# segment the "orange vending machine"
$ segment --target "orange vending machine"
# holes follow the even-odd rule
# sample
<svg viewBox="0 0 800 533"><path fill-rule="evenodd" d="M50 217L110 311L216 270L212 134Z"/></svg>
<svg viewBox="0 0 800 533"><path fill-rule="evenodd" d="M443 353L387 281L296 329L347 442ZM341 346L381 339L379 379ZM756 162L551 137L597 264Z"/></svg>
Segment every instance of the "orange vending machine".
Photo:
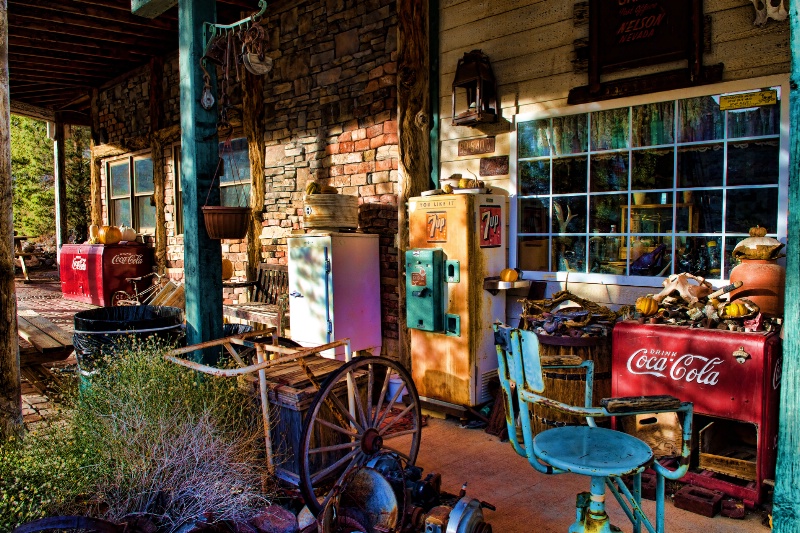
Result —
<svg viewBox="0 0 800 533"><path fill-rule="evenodd" d="M487 386L489 380L496 375L497 359L493 337L492 323L496 320L505 321L505 292L484 290L484 279L498 276L506 265L507 198L501 195L479 194L450 194L413 198L409 200L410 245L406 255L406 286L407 322L411 338L412 375L421 398L461 406L473 406L491 399Z"/></svg>

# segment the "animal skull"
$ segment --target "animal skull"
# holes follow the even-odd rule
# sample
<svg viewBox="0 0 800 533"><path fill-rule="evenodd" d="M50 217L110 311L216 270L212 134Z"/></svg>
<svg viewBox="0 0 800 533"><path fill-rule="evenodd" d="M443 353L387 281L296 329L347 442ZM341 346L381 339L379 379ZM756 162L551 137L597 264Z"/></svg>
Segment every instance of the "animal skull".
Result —
<svg viewBox="0 0 800 533"><path fill-rule="evenodd" d="M785 4L786 0L752 0L752 2L756 11L756 17L754 21L754 25L759 26L765 24L769 18L779 21L782 21L786 19L788 14Z"/></svg>
<svg viewBox="0 0 800 533"><path fill-rule="evenodd" d="M712 284L701 277L699 277L688 273L672 274L662 284L665 288L653 297L658 302L660 302L674 292L678 292L681 297L689 304L693 304L706 297L714 290ZM696 281L697 285L691 284L690 280Z"/></svg>

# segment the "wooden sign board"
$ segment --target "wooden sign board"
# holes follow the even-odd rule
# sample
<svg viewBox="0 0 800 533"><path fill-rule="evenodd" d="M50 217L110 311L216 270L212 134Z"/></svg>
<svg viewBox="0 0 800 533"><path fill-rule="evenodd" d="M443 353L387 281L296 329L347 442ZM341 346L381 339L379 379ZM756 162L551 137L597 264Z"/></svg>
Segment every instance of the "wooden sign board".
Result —
<svg viewBox="0 0 800 533"><path fill-rule="evenodd" d="M496 157L482 158L480 161L480 168L479 172L480 176L492 176L505 175L509 173L509 156L500 156Z"/></svg>
<svg viewBox="0 0 800 533"><path fill-rule="evenodd" d="M656 64L689 58L691 52L693 29L693 0L592 0L590 17L595 18L592 25L596 39L589 39L596 44L594 51L600 71L608 71L637 66Z"/></svg>
<svg viewBox="0 0 800 533"><path fill-rule="evenodd" d="M474 155L494 153L495 149L495 137L488 137L485 138L462 140L458 142L458 156L469 156Z"/></svg>
<svg viewBox="0 0 800 533"><path fill-rule="evenodd" d="M742 109L777 104L777 90L772 89L753 92L720 96L719 107L721 111Z"/></svg>

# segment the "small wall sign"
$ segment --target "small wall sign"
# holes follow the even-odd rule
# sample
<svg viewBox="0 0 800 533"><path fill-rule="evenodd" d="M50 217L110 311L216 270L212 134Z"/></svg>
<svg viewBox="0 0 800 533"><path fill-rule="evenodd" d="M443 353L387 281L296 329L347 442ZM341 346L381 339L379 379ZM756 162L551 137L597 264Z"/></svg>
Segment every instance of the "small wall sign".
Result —
<svg viewBox="0 0 800 533"><path fill-rule="evenodd" d="M754 107L777 104L777 90L762 90L762 91L720 96L719 107L721 111L729 110L744 109Z"/></svg>
<svg viewBox="0 0 800 533"><path fill-rule="evenodd" d="M443 242L447 242L447 212L444 211L440 212L429 212L427 215L427 243Z"/></svg>
<svg viewBox="0 0 800 533"><path fill-rule="evenodd" d="M469 156L474 155L494 153L495 149L495 137L462 140L458 142L458 156Z"/></svg>
<svg viewBox="0 0 800 533"><path fill-rule="evenodd" d="M480 168L479 172L480 176L490 176L507 175L509 172L509 156L497 156L499 157L482 158L480 161Z"/></svg>
<svg viewBox="0 0 800 533"><path fill-rule="evenodd" d="M502 245L502 229L501 210L501 206L492 206L482 205L479 209L479 228L480 234L479 239L480 247L498 247Z"/></svg>

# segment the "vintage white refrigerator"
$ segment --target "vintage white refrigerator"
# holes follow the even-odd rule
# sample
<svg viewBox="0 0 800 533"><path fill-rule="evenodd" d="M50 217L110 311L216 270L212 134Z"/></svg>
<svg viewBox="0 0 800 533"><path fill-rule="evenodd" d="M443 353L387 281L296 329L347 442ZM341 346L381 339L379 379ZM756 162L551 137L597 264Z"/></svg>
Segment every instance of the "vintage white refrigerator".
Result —
<svg viewBox="0 0 800 533"><path fill-rule="evenodd" d="M406 259L407 322L411 339L412 376L421 398L459 406L473 406L492 399L487 384L497 374L497 360L492 325L495 320L505 321L505 291L484 289L485 278L497 277L506 265L507 198L502 195L478 194L449 194L413 198L409 200L410 243ZM428 312L435 314L443 313L440 325L436 316L428 323Z"/></svg>
<svg viewBox="0 0 800 533"><path fill-rule="evenodd" d="M288 237L288 248L290 323L291 338L303 346L314 346L350 337L352 350L368 350L374 355L380 355L382 340L381 327L379 253L379 236L371 234L318 231L310 233ZM344 359L344 349L336 349L336 359ZM334 357L333 353L328 352L321 354L327 357Z"/></svg>

